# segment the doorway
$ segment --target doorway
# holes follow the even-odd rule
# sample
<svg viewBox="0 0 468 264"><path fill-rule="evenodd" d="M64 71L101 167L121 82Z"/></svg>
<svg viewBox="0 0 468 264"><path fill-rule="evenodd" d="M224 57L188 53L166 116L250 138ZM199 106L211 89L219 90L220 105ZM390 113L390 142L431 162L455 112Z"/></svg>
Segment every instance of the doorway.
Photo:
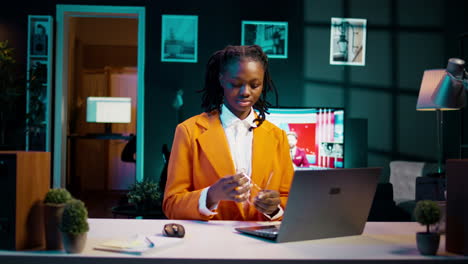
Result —
<svg viewBox="0 0 468 264"><path fill-rule="evenodd" d="M69 178L77 173L76 168L72 166L70 156L82 155L86 158L81 160L81 175L86 175L86 161L98 168L96 175L103 174L103 169L99 170L99 160L92 158L95 152L108 165L108 169L104 169L107 175L95 176L88 176L87 182L81 178L79 182L87 188L91 187L97 190L104 188L125 188L129 183L143 180L144 130L144 69L145 47L145 7L64 5L57 5L57 16L55 110L53 166L53 187L58 188L78 183L77 179ZM125 144L125 140L117 140L81 141L82 152L72 149L71 136L78 135L83 136L83 132L99 132L101 124L93 124L87 123L84 116L86 109L86 96L125 96L132 97L135 107L133 117L136 117L132 124L124 125L112 124L114 132L121 132L136 135L136 163L116 169L119 164L114 160ZM134 30L134 38L113 36L110 29L106 31L106 27L117 27L121 32L125 27L131 36ZM119 171L133 169L132 181L117 175L110 177L108 175ZM118 88L124 84L126 89Z"/></svg>

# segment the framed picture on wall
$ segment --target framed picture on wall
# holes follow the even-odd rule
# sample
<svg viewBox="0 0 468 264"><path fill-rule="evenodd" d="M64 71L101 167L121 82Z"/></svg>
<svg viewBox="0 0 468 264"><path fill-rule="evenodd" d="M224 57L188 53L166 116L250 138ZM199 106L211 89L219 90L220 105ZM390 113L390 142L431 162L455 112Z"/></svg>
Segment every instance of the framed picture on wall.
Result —
<svg viewBox="0 0 468 264"><path fill-rule="evenodd" d="M190 62L197 63L198 32L198 16L192 15L162 15L162 26L161 61L166 62Z"/></svg>
<svg viewBox="0 0 468 264"><path fill-rule="evenodd" d="M287 58L288 44L288 22L260 21L242 21L242 30L241 45L251 45L256 44L262 47L262 48L269 58Z"/></svg>
<svg viewBox="0 0 468 264"><path fill-rule="evenodd" d="M30 26L31 26L30 35L31 33L30 39L31 37L31 50L30 54L33 55L47 55L48 45L49 23L47 20L37 20L32 22Z"/></svg>
<svg viewBox="0 0 468 264"><path fill-rule="evenodd" d="M332 18L331 21L330 56L330 64L341 65L348 65L363 66L365 65L366 43L366 19L340 18Z"/></svg>

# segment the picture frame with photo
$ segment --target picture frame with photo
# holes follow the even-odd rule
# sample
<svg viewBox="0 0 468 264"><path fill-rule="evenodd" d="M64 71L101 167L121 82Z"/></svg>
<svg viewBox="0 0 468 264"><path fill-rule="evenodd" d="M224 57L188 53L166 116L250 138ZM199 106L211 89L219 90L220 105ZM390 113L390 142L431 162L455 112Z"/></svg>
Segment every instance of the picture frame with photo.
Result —
<svg viewBox="0 0 468 264"><path fill-rule="evenodd" d="M45 20L39 20L39 19L32 22L30 31L31 37L30 35L31 41L31 55L40 56L47 56L48 50L48 43L49 25L49 21Z"/></svg>
<svg viewBox="0 0 468 264"><path fill-rule="evenodd" d="M241 45L252 45L254 44L259 45L268 56L268 58L277 58L286 59L288 56L288 22L264 21L242 21L242 28Z"/></svg>
<svg viewBox="0 0 468 264"><path fill-rule="evenodd" d="M198 16L194 15L162 15L161 57L161 62L185 62L196 63L198 55Z"/></svg>
<svg viewBox="0 0 468 264"><path fill-rule="evenodd" d="M330 64L335 65L365 66L366 46L366 34L367 28L366 29L367 19L346 18L341 18L331 17L330 52Z"/></svg>

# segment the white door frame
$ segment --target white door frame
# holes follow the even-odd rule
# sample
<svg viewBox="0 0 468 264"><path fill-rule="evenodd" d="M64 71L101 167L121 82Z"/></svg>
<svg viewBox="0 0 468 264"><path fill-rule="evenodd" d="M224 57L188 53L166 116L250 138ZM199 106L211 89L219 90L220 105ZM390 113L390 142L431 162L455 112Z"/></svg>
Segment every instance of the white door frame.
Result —
<svg viewBox="0 0 468 264"><path fill-rule="evenodd" d="M138 52L137 65L138 71L137 76L138 80L137 89L137 102L136 161L136 181L143 181L144 147L144 91L145 84L144 80L145 64L145 7L82 5L57 5L56 13L57 29L56 47L55 94L55 104L53 160L53 188L65 187L66 183L67 159L68 92L68 88L69 32L70 17L102 17L125 18L138 18Z"/></svg>

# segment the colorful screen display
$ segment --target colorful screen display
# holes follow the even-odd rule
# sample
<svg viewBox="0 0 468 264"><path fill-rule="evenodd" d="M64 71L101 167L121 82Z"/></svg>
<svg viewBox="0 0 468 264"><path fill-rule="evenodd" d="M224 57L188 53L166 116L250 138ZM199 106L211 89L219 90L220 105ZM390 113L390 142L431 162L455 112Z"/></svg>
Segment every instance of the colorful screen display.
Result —
<svg viewBox="0 0 468 264"><path fill-rule="evenodd" d="M344 168L344 108L269 108L270 114L267 114L266 119L286 131L290 145L290 152L292 161L296 168L304 167L329 168Z"/></svg>

